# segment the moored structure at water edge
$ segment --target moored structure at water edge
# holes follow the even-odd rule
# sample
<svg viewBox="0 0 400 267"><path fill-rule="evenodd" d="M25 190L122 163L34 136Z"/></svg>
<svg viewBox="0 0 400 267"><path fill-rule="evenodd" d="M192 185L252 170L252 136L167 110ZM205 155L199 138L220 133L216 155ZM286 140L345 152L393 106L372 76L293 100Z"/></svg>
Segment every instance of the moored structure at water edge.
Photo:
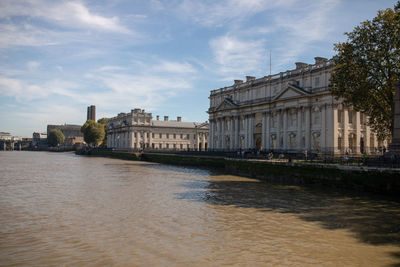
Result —
<svg viewBox="0 0 400 267"><path fill-rule="evenodd" d="M109 120L107 128L107 147L112 148L137 151L145 149L164 150L199 150L203 151L208 149L208 136L209 126L207 122L203 123L191 122L183 122L180 116L175 120L169 120L168 116L164 116L164 120L160 120L158 115L154 121L152 114L146 112L142 109L134 109L127 113L121 113Z"/></svg>
<svg viewBox="0 0 400 267"><path fill-rule="evenodd" d="M343 101L334 97L329 90L330 73L333 67L333 61L320 57L315 57L315 64L310 65L302 62L296 62L296 69L257 79L247 75L245 83L241 80L235 80L233 85L211 91L210 96L209 118L210 124L210 149L217 150L269 150L293 152L307 151L327 154L358 153L377 153L379 149L387 145L387 141L379 141L376 135L367 124L368 117L354 110L351 106L346 106Z"/></svg>

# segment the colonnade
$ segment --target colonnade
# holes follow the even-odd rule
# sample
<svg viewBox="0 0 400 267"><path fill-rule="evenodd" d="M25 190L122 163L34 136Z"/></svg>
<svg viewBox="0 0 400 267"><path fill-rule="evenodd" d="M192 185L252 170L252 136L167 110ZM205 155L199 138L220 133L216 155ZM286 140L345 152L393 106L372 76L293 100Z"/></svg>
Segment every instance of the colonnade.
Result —
<svg viewBox="0 0 400 267"><path fill-rule="evenodd" d="M307 105L292 107L269 109L267 111L229 115L221 115L216 114L210 120L210 149L217 150L259 149L266 150L295 150L299 151L304 150L315 151L327 153L343 153L348 150L352 153L372 152L370 147L377 146L378 142L368 126L360 120L361 116L360 112L352 111L345 107L332 104L320 104L316 105ZM261 147L256 147L256 139L261 138ZM261 132L254 133L257 125L261 127ZM351 122L349 122L349 112L353 112L351 116ZM338 114L339 106L341 111L340 115ZM371 142L371 136L376 139ZM258 134L262 134L259 138Z"/></svg>

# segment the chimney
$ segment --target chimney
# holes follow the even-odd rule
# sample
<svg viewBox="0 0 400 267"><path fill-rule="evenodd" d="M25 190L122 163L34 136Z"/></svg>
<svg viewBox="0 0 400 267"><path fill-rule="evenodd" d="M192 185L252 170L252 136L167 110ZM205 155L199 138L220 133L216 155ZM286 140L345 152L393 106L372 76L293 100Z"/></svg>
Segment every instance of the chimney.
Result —
<svg viewBox="0 0 400 267"><path fill-rule="evenodd" d="M309 66L308 65L307 63L299 62L295 62L296 66L296 70L299 69Z"/></svg>
<svg viewBox="0 0 400 267"><path fill-rule="evenodd" d="M178 123L179 122L181 122L181 117L179 115L177 118Z"/></svg>
<svg viewBox="0 0 400 267"><path fill-rule="evenodd" d="M243 83L243 80L234 80L234 85L238 85Z"/></svg>
<svg viewBox="0 0 400 267"><path fill-rule="evenodd" d="M168 116L164 116L164 121L168 121Z"/></svg>
<svg viewBox="0 0 400 267"><path fill-rule="evenodd" d="M159 115L157 115L156 118L157 121L159 121Z"/></svg>
<svg viewBox="0 0 400 267"><path fill-rule="evenodd" d="M255 80L255 77L253 76L246 76L246 82L247 82Z"/></svg>
<svg viewBox="0 0 400 267"><path fill-rule="evenodd" d="M315 59L315 64L319 64L324 63L328 61L328 59L323 57L317 57L313 58Z"/></svg>

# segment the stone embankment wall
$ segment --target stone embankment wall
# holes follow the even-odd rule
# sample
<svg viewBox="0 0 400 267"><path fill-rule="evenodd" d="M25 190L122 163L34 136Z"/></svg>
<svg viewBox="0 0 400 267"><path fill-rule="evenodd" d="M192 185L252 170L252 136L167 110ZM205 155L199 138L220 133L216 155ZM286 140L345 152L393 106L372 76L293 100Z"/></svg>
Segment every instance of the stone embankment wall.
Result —
<svg viewBox="0 0 400 267"><path fill-rule="evenodd" d="M216 169L231 174L254 178L277 183L303 185L316 185L331 186L341 188L355 189L362 191L374 192L400 196L400 172L387 169L366 169L358 167L331 165L322 165L297 163L275 162L227 159L219 157L212 157L190 156L166 154L153 154L149 153L137 154L117 152L101 152L89 151L85 155L98 156L103 156L131 160L141 160L166 164Z"/></svg>

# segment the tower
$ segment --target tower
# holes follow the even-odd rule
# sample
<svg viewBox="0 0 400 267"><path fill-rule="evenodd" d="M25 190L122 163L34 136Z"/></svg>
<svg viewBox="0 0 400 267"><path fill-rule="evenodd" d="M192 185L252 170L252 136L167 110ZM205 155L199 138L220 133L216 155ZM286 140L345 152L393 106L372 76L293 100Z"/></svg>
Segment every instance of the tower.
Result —
<svg viewBox="0 0 400 267"><path fill-rule="evenodd" d="M91 120L96 121L96 107L93 105L92 105L88 107L87 110L87 120Z"/></svg>

